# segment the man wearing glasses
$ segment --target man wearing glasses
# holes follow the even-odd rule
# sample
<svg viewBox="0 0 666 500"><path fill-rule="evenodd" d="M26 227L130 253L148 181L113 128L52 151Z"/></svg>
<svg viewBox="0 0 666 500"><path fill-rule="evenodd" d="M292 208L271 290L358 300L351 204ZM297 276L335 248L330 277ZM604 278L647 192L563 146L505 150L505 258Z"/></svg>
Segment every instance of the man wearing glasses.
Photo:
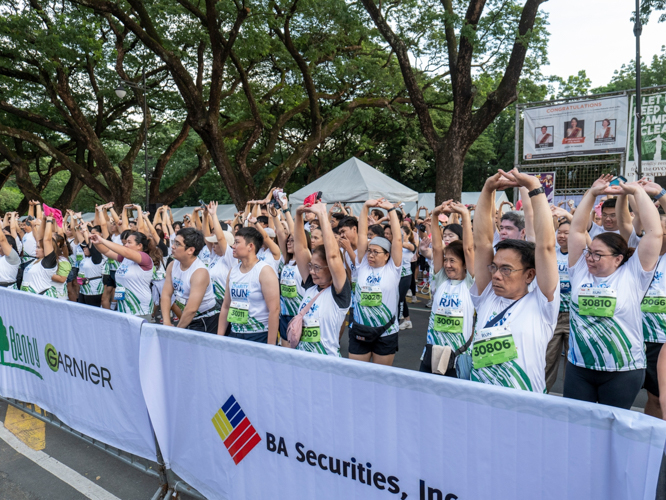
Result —
<svg viewBox="0 0 666 500"><path fill-rule="evenodd" d="M171 326L171 318L172 296L175 301L174 304L180 312L179 319L177 327L209 333L217 333L219 314L209 273L205 265L197 256L205 244L203 233L193 228L185 228L178 231L172 245L172 254L174 261L168 266L160 302L164 325Z"/></svg>
<svg viewBox="0 0 666 500"><path fill-rule="evenodd" d="M473 361L471 380L541 393L545 390L545 358L547 345L553 335L560 307L559 280L552 215L544 191L537 178L520 173L515 169L506 173L501 170L487 180L477 204L474 225L475 266L475 284L470 291L478 314L473 343L470 349ZM516 239L506 239L496 244L493 252L493 223L495 191L512 187L524 187L528 190L534 212L535 243ZM537 286L529 287L536 279Z"/></svg>
<svg viewBox="0 0 666 500"><path fill-rule="evenodd" d="M226 291L220 314L218 335L225 335L229 322L231 326L231 336L237 338L276 346L279 325L280 307L280 286L275 270L268 264L258 259L257 250L262 248L264 241L262 234L255 227L246 227L238 230L234 238L233 257L239 261L231 270L227 279Z"/></svg>
<svg viewBox="0 0 666 500"><path fill-rule="evenodd" d="M594 212L591 212L588 230L589 236L593 239L598 235L605 232L612 232L618 234L620 234L616 212L616 198L607 199L603 202L601 212L601 218L602 226L598 225L593 222L593 216Z"/></svg>

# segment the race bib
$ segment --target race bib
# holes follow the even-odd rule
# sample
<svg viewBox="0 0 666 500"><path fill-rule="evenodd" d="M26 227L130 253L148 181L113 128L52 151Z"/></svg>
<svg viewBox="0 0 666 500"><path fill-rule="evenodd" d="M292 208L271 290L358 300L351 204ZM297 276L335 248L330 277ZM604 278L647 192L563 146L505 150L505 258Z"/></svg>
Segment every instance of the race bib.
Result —
<svg viewBox="0 0 666 500"><path fill-rule="evenodd" d="M579 314L583 316L608 317L613 317L615 311L617 299L617 294L616 290L608 288L594 288L582 287L579 292L578 302L579 308Z"/></svg>
<svg viewBox="0 0 666 500"><path fill-rule="evenodd" d="M376 307L381 306L382 302L382 295L381 288L377 286L364 286L361 290L361 298L360 305L364 307Z"/></svg>
<svg viewBox="0 0 666 500"><path fill-rule="evenodd" d="M316 319L306 320L304 317L301 340L303 342L317 343L321 342L321 332L318 318Z"/></svg>
<svg viewBox="0 0 666 500"><path fill-rule="evenodd" d="M568 274L569 273L560 273L559 278L560 276L560 292L563 293L570 293L571 291L571 287L570 280Z"/></svg>
<svg viewBox="0 0 666 500"><path fill-rule="evenodd" d="M232 301L228 314L227 319L228 323L239 324L247 324L249 320L249 303L240 301Z"/></svg>
<svg viewBox="0 0 666 500"><path fill-rule="evenodd" d="M438 308L435 315L433 329L438 332L462 334L463 332L463 310L446 308Z"/></svg>
<svg viewBox="0 0 666 500"><path fill-rule="evenodd" d="M125 287L121 286L117 286L114 293L114 297L116 301L120 301L125 300L125 295L126 291Z"/></svg>
<svg viewBox="0 0 666 500"><path fill-rule="evenodd" d="M649 290L645 297L643 299L641 303L641 312L651 313L666 314L666 296L663 291L655 290Z"/></svg>
<svg viewBox="0 0 666 500"><path fill-rule="evenodd" d="M513 337L509 328L502 326L479 330L476 334L472 352L473 362L474 369L479 369L506 362L518 358L517 351Z"/></svg>
<svg viewBox="0 0 666 500"><path fill-rule="evenodd" d="M297 288L295 280L282 280L280 284L281 295L286 298L296 298L298 294L297 293Z"/></svg>

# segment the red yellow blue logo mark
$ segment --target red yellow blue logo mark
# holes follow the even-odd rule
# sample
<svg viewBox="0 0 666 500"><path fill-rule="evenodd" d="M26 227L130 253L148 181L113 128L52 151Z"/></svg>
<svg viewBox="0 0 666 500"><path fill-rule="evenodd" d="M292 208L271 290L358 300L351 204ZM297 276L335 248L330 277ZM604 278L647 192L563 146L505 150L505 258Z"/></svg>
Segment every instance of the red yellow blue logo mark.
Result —
<svg viewBox="0 0 666 500"><path fill-rule="evenodd" d="M213 417L212 422L216 429L235 464L240 463L247 455L261 440L261 438L252 425L233 395L232 394Z"/></svg>

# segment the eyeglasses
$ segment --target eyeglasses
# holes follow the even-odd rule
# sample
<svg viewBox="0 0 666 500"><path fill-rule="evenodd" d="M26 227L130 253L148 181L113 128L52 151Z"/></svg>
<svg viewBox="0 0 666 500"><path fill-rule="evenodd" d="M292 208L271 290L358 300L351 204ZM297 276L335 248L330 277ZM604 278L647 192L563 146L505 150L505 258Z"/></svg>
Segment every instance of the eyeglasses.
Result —
<svg viewBox="0 0 666 500"><path fill-rule="evenodd" d="M386 251L368 250L367 253L370 257L371 256L375 257L381 254L385 254L387 253Z"/></svg>
<svg viewBox="0 0 666 500"><path fill-rule="evenodd" d="M588 258L594 262L596 262L600 261L601 257L610 256L614 256L617 254L602 254L594 252L593 252L588 248L586 248L583 252L584 255L587 260Z"/></svg>
<svg viewBox="0 0 666 500"><path fill-rule="evenodd" d="M326 266L313 265L312 263L308 263L308 270L310 271L314 271L315 274L317 274L323 269L329 268Z"/></svg>
<svg viewBox="0 0 666 500"><path fill-rule="evenodd" d="M487 266L487 268L491 275L493 275L499 270L500 274L506 277L508 277L514 272L520 271L524 270L524 268L518 269L513 269L507 266L503 266L499 267L494 264L492 264Z"/></svg>
<svg viewBox="0 0 666 500"><path fill-rule="evenodd" d="M174 240L172 244L172 245L174 248L185 247L185 245L176 240Z"/></svg>
<svg viewBox="0 0 666 500"><path fill-rule="evenodd" d="M616 213L606 214L602 213L601 218L604 219L616 219Z"/></svg>

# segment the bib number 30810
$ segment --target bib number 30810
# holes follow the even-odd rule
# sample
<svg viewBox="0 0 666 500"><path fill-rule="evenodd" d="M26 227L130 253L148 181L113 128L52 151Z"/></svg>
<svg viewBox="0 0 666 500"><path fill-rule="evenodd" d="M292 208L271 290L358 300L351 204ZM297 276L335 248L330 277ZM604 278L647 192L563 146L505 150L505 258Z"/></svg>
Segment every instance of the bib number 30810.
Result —
<svg viewBox="0 0 666 500"><path fill-rule="evenodd" d="M617 294L616 290L608 288L592 288L584 287L580 289L578 298L579 314L583 316L604 317L613 317L615 311L617 300Z"/></svg>

